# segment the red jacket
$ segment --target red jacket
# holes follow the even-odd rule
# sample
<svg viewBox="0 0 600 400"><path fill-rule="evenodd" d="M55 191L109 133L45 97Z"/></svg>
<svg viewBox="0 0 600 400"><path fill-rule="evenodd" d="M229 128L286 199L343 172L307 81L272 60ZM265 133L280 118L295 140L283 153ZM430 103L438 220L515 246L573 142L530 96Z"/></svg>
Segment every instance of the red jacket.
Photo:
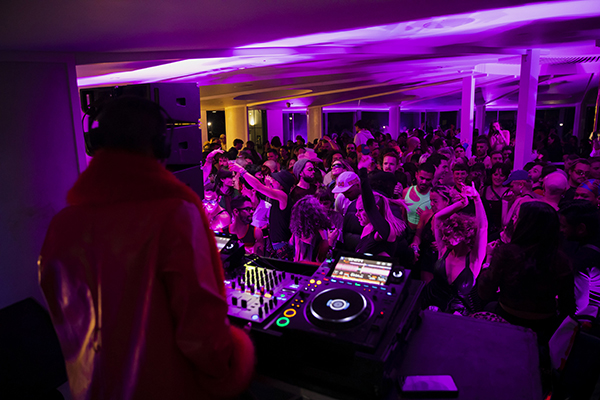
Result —
<svg viewBox="0 0 600 400"><path fill-rule="evenodd" d="M207 399L237 395L247 387L253 373L254 357L252 343L243 331L229 326L220 260L199 199L188 187L180 183L154 159L123 153L99 152L70 191L67 200L70 205L53 218L39 260L40 281L63 351L74 399Z"/></svg>

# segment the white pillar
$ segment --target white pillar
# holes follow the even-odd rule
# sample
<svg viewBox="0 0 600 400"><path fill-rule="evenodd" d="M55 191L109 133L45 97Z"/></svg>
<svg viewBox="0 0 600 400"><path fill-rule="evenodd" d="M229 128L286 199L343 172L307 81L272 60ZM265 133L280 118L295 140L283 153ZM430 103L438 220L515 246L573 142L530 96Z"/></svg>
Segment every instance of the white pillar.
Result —
<svg viewBox="0 0 600 400"><path fill-rule="evenodd" d="M526 54L521 56L521 66L520 83L518 105L514 165L514 169L522 169L527 162L531 161L532 155L533 140L537 97L537 92L539 73L540 69L539 64L539 57L540 53L539 49L529 49Z"/></svg>
<svg viewBox="0 0 600 400"><path fill-rule="evenodd" d="M279 110L266 110L267 116L267 141L270 142L273 137L277 136L283 141L283 110L279 109ZM290 138L294 141L295 141L295 138Z"/></svg>
<svg viewBox="0 0 600 400"><path fill-rule="evenodd" d="M202 141L201 145L204 146L205 143L208 142L208 121L207 116L208 114L206 109L201 106L200 116L200 120L201 140Z"/></svg>
<svg viewBox="0 0 600 400"><path fill-rule="evenodd" d="M472 153L473 139L473 125L475 82L473 75L463 78L461 109L460 117L461 115L461 142L469 144L466 152L468 157L470 157Z"/></svg>
<svg viewBox="0 0 600 400"><path fill-rule="evenodd" d="M226 137L227 141L227 148L232 148L234 139L240 139L244 141L244 144L248 139L248 114L246 106L234 106L230 107L226 107L225 110Z"/></svg>
<svg viewBox="0 0 600 400"><path fill-rule="evenodd" d="M66 194L86 165L74 57L63 55L56 56L27 54L27 61L0 55L0 100L3 105L0 109L3 133L0 137L0 186L3 194L0 198L0 253L2 258L0 272L0 309L28 297L33 297L41 303L45 304L39 288L37 270L37 259L51 218L66 205Z"/></svg>
<svg viewBox="0 0 600 400"><path fill-rule="evenodd" d="M484 134L485 122L486 108L485 104L476 107L475 120L475 127L478 131L480 136Z"/></svg>
<svg viewBox="0 0 600 400"><path fill-rule="evenodd" d="M208 140L208 127L207 110L204 105L202 101L201 92L199 87L198 89L199 93L200 105L200 116L199 127L201 131L201 146L205 146L204 145Z"/></svg>
<svg viewBox="0 0 600 400"><path fill-rule="evenodd" d="M307 111L307 142L311 142L315 139L320 139L322 136L322 107L309 107Z"/></svg>
<svg viewBox="0 0 600 400"><path fill-rule="evenodd" d="M390 133L393 140L397 140L399 135L400 125L399 127L400 121L400 106L393 106L389 108L389 128L388 132Z"/></svg>

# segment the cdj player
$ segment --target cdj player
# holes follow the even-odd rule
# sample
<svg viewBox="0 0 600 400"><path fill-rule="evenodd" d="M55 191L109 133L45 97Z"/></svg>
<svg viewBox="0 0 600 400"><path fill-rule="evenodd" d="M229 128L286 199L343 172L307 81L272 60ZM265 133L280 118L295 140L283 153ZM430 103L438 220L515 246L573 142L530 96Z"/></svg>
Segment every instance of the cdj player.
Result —
<svg viewBox="0 0 600 400"><path fill-rule="evenodd" d="M300 277L291 285L284 285L279 288L286 298L279 297L275 310L271 307L267 316L263 313L258 325L253 325L252 334L256 346L259 371L264 374L293 384L336 396L343 392L351 398L368 398L380 396L391 382L386 376L390 356L414 326L419 309L417 303L423 283L407 280L409 272L393 264L389 258L381 258L362 255L342 255L334 262L325 262L312 276Z"/></svg>
<svg viewBox="0 0 600 400"><path fill-rule="evenodd" d="M230 278L238 275L238 269L242 262L242 258L244 254L244 248L239 246L236 235L227 234L217 231L213 231L217 248L219 251L221 260L226 278Z"/></svg>

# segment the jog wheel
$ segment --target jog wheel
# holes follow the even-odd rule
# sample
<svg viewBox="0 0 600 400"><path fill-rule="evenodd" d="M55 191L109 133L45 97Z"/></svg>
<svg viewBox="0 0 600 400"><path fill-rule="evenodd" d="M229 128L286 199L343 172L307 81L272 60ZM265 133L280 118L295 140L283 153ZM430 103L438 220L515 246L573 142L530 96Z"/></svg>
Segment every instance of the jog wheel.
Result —
<svg viewBox="0 0 600 400"><path fill-rule="evenodd" d="M352 290L343 288L330 288L316 295L311 302L307 312L307 316L310 322L317 327L329 330L342 330L357 326L366 321L371 314L372 306L368 300L361 294Z"/></svg>

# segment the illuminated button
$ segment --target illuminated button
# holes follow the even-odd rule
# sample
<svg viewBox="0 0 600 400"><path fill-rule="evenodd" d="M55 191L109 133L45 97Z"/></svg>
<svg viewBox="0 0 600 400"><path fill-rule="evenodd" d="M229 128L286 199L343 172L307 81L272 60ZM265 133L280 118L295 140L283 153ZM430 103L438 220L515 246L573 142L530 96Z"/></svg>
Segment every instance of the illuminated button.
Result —
<svg viewBox="0 0 600 400"><path fill-rule="evenodd" d="M331 282L337 282L337 280L335 279L331 279Z"/></svg>
<svg viewBox="0 0 600 400"><path fill-rule="evenodd" d="M281 318L277 319L276 324L280 327L284 327L288 325L289 325L290 321L288 318L284 317L279 317Z"/></svg>
<svg viewBox="0 0 600 400"><path fill-rule="evenodd" d="M359 283L355 283L355 286L359 286L360 288L361 284Z"/></svg>
<svg viewBox="0 0 600 400"><path fill-rule="evenodd" d="M319 285L323 282L320 280L319 279L316 283L318 284L316 285Z"/></svg>
<svg viewBox="0 0 600 400"><path fill-rule="evenodd" d="M352 285L352 282L347 282L348 285Z"/></svg>
<svg viewBox="0 0 600 400"><path fill-rule="evenodd" d="M296 310L292 309L288 309L284 311L283 314L285 317L290 318L294 317L296 314L297 313Z"/></svg>
<svg viewBox="0 0 600 400"><path fill-rule="evenodd" d="M256 315L252 315L251 319L255 321L257 321L259 318L259 316L255 314Z"/></svg>
<svg viewBox="0 0 600 400"><path fill-rule="evenodd" d="M315 281L314 279L310 279L310 281L309 281L311 284L316 282Z"/></svg>

